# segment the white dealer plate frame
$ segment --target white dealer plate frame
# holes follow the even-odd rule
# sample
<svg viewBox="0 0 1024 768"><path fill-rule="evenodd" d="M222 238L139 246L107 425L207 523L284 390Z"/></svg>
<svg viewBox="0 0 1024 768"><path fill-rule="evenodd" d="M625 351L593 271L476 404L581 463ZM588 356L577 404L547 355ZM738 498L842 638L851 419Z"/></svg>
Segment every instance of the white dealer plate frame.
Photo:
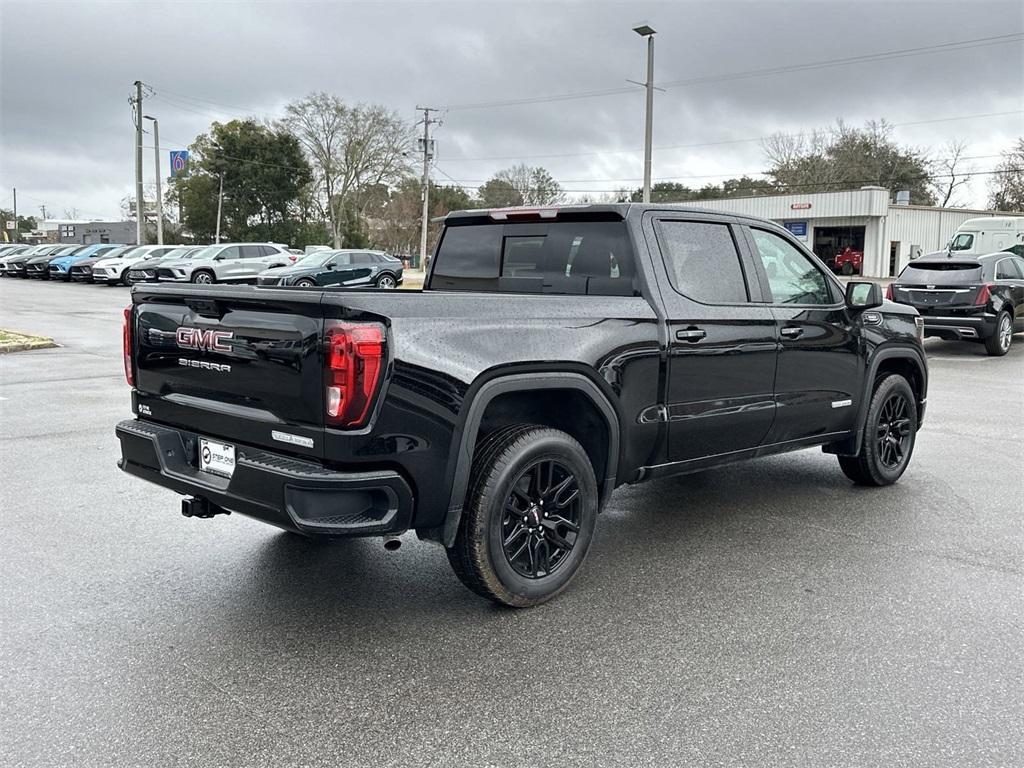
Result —
<svg viewBox="0 0 1024 768"><path fill-rule="evenodd" d="M199 438L199 470L215 475L228 478L232 477L235 467L235 445L203 438Z"/></svg>

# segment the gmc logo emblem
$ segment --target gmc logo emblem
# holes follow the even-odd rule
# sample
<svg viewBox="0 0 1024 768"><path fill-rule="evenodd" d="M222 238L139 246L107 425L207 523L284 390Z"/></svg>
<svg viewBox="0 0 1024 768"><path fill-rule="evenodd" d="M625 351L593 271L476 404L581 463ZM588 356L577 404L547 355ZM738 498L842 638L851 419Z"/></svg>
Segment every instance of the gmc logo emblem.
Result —
<svg viewBox="0 0 1024 768"><path fill-rule="evenodd" d="M199 351L230 352L232 348L223 342L233 338L233 332L208 330L186 327L178 327L176 334L177 345L181 348Z"/></svg>

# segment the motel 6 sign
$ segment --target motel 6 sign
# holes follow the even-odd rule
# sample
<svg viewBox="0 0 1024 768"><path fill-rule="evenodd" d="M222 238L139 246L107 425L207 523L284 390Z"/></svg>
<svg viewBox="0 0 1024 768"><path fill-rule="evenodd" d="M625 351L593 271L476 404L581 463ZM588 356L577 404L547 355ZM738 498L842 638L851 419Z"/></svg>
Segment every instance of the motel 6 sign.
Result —
<svg viewBox="0 0 1024 768"><path fill-rule="evenodd" d="M170 168L172 177L184 177L188 175L188 167L189 155L188 151L183 150L181 151L170 151Z"/></svg>

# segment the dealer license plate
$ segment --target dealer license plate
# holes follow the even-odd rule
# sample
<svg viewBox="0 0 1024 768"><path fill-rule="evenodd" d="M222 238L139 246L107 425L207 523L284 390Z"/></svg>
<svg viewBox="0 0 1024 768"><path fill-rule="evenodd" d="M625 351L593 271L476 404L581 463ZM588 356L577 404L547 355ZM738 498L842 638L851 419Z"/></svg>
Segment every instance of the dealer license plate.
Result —
<svg viewBox="0 0 1024 768"><path fill-rule="evenodd" d="M235 449L233 445L200 438L199 445L200 470L225 477L231 477L235 467Z"/></svg>

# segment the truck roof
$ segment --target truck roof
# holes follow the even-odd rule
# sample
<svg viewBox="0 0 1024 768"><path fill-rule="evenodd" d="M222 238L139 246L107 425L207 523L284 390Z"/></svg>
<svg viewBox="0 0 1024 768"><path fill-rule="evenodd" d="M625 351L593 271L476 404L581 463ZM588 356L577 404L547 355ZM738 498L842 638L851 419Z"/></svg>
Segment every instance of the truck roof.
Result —
<svg viewBox="0 0 1024 768"><path fill-rule="evenodd" d="M497 208L472 209L453 211L444 216L433 219L436 223L454 220L461 221L468 219L488 219L496 221L503 221L509 218L535 216L544 219L554 219L564 214L575 216L602 218L611 217L625 219L631 210L675 210L728 217L744 218L762 220L747 215L679 203L640 203L629 202L619 203L577 204L530 206L520 206Z"/></svg>

